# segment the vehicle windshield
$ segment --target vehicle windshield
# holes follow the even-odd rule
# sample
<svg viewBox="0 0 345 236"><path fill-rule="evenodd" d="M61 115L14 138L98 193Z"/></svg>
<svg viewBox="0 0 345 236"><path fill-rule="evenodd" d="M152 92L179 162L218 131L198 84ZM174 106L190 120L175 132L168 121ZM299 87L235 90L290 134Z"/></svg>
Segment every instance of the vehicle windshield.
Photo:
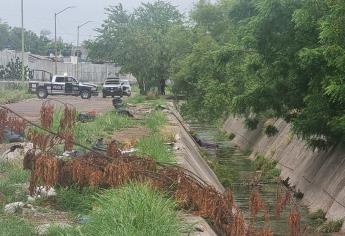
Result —
<svg viewBox="0 0 345 236"><path fill-rule="evenodd" d="M104 84L107 85L119 85L120 83L120 81L116 79L109 79L111 80L106 80Z"/></svg>

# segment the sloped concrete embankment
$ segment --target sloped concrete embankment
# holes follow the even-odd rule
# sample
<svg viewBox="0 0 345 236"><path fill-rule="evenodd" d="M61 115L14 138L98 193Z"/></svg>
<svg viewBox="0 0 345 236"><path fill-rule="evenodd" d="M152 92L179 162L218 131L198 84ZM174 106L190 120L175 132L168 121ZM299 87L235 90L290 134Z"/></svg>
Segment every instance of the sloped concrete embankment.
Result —
<svg viewBox="0 0 345 236"><path fill-rule="evenodd" d="M289 124L282 120L269 120L270 124L274 124L278 128L279 132L275 137L267 137L263 132L263 128L265 124L260 124L257 130L251 132L245 128L241 119L230 117L225 123L223 127L226 132L236 134L233 143L243 150L249 149L252 151L251 158L255 158L258 153L266 157L272 158L278 161L282 179L290 178L289 183L304 194L304 201L311 211L322 209L327 212L327 218L335 220L340 219L345 217L345 148L340 145L331 149L326 152L322 151L313 151L307 148L304 143L291 133Z"/></svg>

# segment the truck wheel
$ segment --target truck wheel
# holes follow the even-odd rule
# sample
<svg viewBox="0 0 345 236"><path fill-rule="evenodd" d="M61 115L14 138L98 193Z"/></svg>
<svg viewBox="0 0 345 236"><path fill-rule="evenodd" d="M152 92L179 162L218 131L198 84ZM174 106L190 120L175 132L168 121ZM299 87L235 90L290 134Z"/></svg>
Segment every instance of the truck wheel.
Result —
<svg viewBox="0 0 345 236"><path fill-rule="evenodd" d="M87 90L82 90L84 91L81 91L80 95L82 99L90 99L91 97L91 92Z"/></svg>
<svg viewBox="0 0 345 236"><path fill-rule="evenodd" d="M48 94L47 90L44 88L38 88L37 93L37 97L41 99L43 99L47 98Z"/></svg>

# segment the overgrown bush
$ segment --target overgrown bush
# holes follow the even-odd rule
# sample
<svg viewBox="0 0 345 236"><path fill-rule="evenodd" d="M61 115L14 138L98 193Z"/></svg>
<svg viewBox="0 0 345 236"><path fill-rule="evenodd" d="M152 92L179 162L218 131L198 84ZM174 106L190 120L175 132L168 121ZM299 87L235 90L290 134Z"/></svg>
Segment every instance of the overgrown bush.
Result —
<svg viewBox="0 0 345 236"><path fill-rule="evenodd" d="M275 126L271 125L267 125L264 130L264 132L268 137L272 137L276 135L276 133L277 135L279 131Z"/></svg>
<svg viewBox="0 0 345 236"><path fill-rule="evenodd" d="M153 235L168 236L180 235L180 227L181 223L176 211L176 204L173 200L165 198L163 195L151 189L147 185L131 184L117 190L109 190L105 192L97 198L96 203L97 206L90 216L90 220L80 231L85 235L132 235L149 236Z"/></svg>
<svg viewBox="0 0 345 236"><path fill-rule="evenodd" d="M9 81L21 80L22 78L22 64L21 60L17 57L15 60L11 59L6 66L4 66L0 65L0 80L11 80ZM24 66L25 81L28 78L26 77L29 71L29 68L26 66Z"/></svg>
<svg viewBox="0 0 345 236"><path fill-rule="evenodd" d="M85 188L81 188L76 186L72 186L70 187L61 187L56 189L57 195L55 198L57 207L62 210L69 211L80 214L85 214L90 213L88 212L92 210L92 205L94 201L95 196L97 195L100 190L99 189L91 188L92 187Z"/></svg>
<svg viewBox="0 0 345 236"><path fill-rule="evenodd" d="M341 229L344 222L344 220L334 220L336 221L331 221L323 223L317 230L318 232L327 233L339 232Z"/></svg>
<svg viewBox="0 0 345 236"><path fill-rule="evenodd" d="M265 156L258 155L254 161L252 162L253 168L256 171L260 171L262 172L262 176L267 180L273 179L280 176L280 170L276 168L276 166L278 162L274 160L270 160L270 159L263 157Z"/></svg>
<svg viewBox="0 0 345 236"><path fill-rule="evenodd" d="M22 201L26 199L26 194L22 185L28 181L29 177L29 172L22 169L21 163L14 163L0 162L0 206L10 202L18 201Z"/></svg>
<svg viewBox="0 0 345 236"><path fill-rule="evenodd" d="M244 125L246 129L253 130L257 129L258 123L259 125L259 120L256 118L247 118L246 120L245 118Z"/></svg>

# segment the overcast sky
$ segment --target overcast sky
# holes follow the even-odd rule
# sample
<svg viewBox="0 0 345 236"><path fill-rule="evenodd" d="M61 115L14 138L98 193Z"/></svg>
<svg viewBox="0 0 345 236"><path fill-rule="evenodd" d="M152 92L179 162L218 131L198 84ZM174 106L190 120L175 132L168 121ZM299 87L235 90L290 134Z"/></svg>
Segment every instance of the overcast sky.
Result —
<svg viewBox="0 0 345 236"><path fill-rule="evenodd" d="M49 30L51 34L50 38L54 36L54 13L59 11L68 6L76 6L76 8L67 10L67 11L59 15L57 19L57 33L58 37L62 37L66 42L71 42L76 44L77 32L77 26L89 20L94 22L84 26L80 32L80 41L92 38L96 35L94 29L100 26L102 22L105 18L104 9L105 8L111 5L116 5L121 2L126 9L131 10L139 6L141 2L154 2L154 0L24 0L24 27L38 33L43 29ZM0 0L0 19L6 22L11 26L21 26L20 4L21 0ZM192 8L194 0L170 0L171 3L179 8L181 12L187 13Z"/></svg>

